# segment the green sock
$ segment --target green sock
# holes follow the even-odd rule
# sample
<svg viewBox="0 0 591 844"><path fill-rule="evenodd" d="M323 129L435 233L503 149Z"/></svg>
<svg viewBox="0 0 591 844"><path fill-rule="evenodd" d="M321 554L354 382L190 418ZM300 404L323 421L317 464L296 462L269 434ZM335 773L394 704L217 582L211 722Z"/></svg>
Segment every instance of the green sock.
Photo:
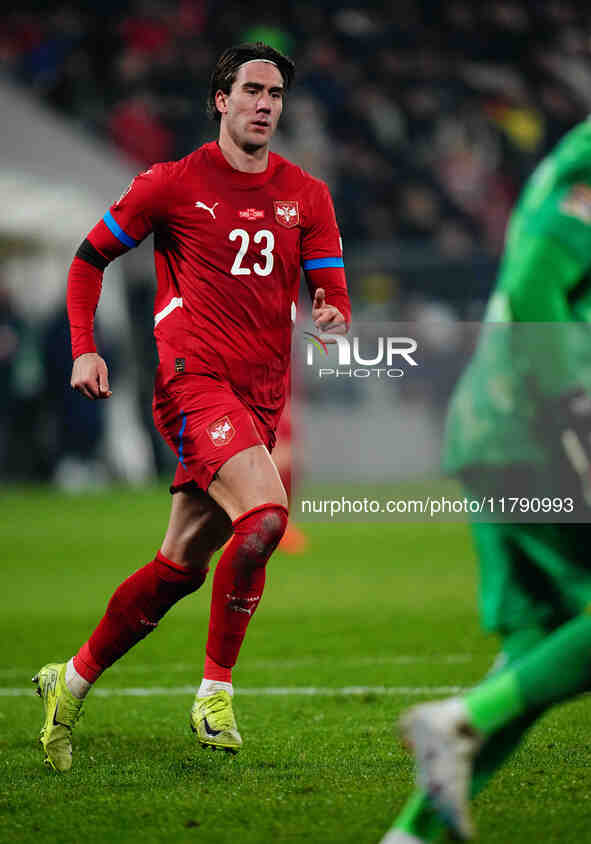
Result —
<svg viewBox="0 0 591 844"><path fill-rule="evenodd" d="M498 769L517 747L526 732L539 717L541 713L537 710L521 717L496 732L481 748L475 760L471 792L471 796L475 797L486 785ZM488 676L489 679L502 671L512 666L526 654L544 641L549 634L548 630L538 627L532 627L511 633L503 638L502 654L506 657L506 662L497 669L493 669Z"/></svg>
<svg viewBox="0 0 591 844"><path fill-rule="evenodd" d="M394 826L407 832L422 840L430 842L442 841L447 828L440 816L432 806L425 792L417 787L397 817Z"/></svg>
<svg viewBox="0 0 591 844"><path fill-rule="evenodd" d="M518 746L527 731L541 715L540 710L525 715L497 731L482 747L475 761L471 787L471 796L475 797L487 784L498 769Z"/></svg>
<svg viewBox="0 0 591 844"><path fill-rule="evenodd" d="M591 617L581 616L563 625L514 664L484 682L465 697L473 726L489 735L527 712L542 710L558 702L588 689L591 684Z"/></svg>

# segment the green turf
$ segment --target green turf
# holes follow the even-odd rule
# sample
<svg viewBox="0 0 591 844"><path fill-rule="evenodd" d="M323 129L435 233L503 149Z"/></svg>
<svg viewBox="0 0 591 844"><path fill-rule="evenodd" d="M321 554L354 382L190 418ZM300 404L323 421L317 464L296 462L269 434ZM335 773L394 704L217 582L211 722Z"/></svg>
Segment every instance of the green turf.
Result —
<svg viewBox="0 0 591 844"><path fill-rule="evenodd" d="M35 696L0 696L0 840L14 842L260 842L334 842L377 843L410 789L411 761L395 740L392 723L403 707L423 698L411 689L472 684L488 669L496 643L480 634L475 611L475 576L473 555L465 525L307 524L311 550L297 557L278 554L272 559L265 598L251 625L235 677L236 688L384 686L408 688L408 693L308 697L236 695L236 712L246 746L236 758L196 748L188 727L191 693L143 697L91 696L75 734L73 771L61 777L43 768L37 736L42 708ZM71 497L36 489L0 492L4 582L0 597L0 685L21 690L43 662L67 659L92 630L116 584L132 570L152 558L166 522L169 503L165 488ZM504 772L478 800L476 814L483 843L591 842L591 709L584 699L551 712L537 727ZM199 682L206 633L210 582L171 611L157 630L100 679L96 690L186 686Z"/></svg>

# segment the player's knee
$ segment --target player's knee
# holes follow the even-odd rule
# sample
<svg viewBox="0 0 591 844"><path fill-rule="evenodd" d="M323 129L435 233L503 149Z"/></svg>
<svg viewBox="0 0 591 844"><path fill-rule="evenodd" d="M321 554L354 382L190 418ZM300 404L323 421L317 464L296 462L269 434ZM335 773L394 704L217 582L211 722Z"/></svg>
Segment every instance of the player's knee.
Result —
<svg viewBox="0 0 591 844"><path fill-rule="evenodd" d="M258 534L261 543L268 553L272 553L278 545L286 530L288 517L286 509L282 507L274 507L262 512L262 519Z"/></svg>
<svg viewBox="0 0 591 844"><path fill-rule="evenodd" d="M285 531L287 524L287 511L283 507L272 505L258 510L235 523L235 533L241 541L241 556L247 564L251 566L264 565L279 543Z"/></svg>
<svg viewBox="0 0 591 844"><path fill-rule="evenodd" d="M177 565L196 570L206 569L208 565L210 557L213 552L208 548L198 545L192 538L180 536L173 539L167 537L166 541L162 544L162 550L166 557Z"/></svg>
<svg viewBox="0 0 591 844"><path fill-rule="evenodd" d="M189 521L180 529L168 532L163 545L163 553L177 564L194 569L207 570L211 556L232 536L232 527L229 518L224 514L208 513L195 520Z"/></svg>

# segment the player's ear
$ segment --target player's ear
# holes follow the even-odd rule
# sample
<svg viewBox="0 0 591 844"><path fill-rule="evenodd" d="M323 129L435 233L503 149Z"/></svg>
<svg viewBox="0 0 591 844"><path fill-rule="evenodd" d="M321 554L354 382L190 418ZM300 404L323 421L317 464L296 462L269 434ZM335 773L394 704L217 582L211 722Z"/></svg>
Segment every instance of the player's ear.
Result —
<svg viewBox="0 0 591 844"><path fill-rule="evenodd" d="M227 111L227 103L228 95L220 89L215 93L215 103L218 110L221 114L225 114Z"/></svg>

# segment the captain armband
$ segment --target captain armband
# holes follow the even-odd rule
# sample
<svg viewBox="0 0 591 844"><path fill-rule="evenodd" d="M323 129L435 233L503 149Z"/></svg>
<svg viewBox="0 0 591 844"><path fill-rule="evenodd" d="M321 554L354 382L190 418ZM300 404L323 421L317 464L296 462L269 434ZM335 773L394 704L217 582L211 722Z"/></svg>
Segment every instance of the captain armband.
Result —
<svg viewBox="0 0 591 844"><path fill-rule="evenodd" d="M79 247L76 253L76 257L82 260L100 270L104 271L109 262L92 244L86 237Z"/></svg>

